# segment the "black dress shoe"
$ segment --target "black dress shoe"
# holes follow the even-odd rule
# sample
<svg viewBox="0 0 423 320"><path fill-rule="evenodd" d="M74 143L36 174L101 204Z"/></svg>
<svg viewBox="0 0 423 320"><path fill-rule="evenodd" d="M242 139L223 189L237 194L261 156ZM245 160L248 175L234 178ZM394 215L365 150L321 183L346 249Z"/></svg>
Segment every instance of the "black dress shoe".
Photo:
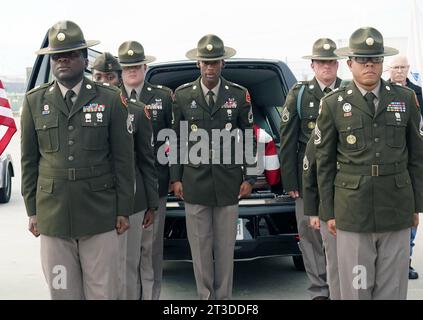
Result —
<svg viewBox="0 0 423 320"><path fill-rule="evenodd" d="M409 274L408 278L412 280L417 279L418 279L419 275L418 276L418 272L415 271L413 267L410 266L409 269Z"/></svg>
<svg viewBox="0 0 423 320"><path fill-rule="evenodd" d="M329 300L329 297L323 296L317 296L313 298L311 299L313 300Z"/></svg>

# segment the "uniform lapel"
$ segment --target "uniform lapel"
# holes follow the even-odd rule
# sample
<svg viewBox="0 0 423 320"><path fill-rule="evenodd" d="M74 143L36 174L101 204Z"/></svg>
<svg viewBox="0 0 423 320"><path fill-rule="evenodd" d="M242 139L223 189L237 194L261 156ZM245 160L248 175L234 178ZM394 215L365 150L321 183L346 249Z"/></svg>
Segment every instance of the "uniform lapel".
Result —
<svg viewBox="0 0 423 320"><path fill-rule="evenodd" d="M309 89L311 92L319 102L324 95L324 94L321 89L319 84L316 79L317 78L313 78L310 83L310 85L312 85L315 87L312 89L311 90L309 85Z"/></svg>
<svg viewBox="0 0 423 320"><path fill-rule="evenodd" d="M375 116L376 117L382 113L387 107L390 102L392 102L394 95L392 92L392 88L390 84L382 79L381 84L379 96L379 102L377 110ZM390 88L389 90L386 88Z"/></svg>
<svg viewBox="0 0 423 320"><path fill-rule="evenodd" d="M210 113L209 107L205 99L201 86L200 82L201 77L195 81L193 88L192 86L192 89L191 96L193 100L195 100L197 104L207 112Z"/></svg>
<svg viewBox="0 0 423 320"><path fill-rule="evenodd" d="M342 81L343 80L337 77L335 83L334 89L335 87L335 89L340 87Z"/></svg>
<svg viewBox="0 0 423 320"><path fill-rule="evenodd" d="M149 104L152 99L154 98L154 94L149 83L145 81L140 95L140 101L141 101L145 104ZM150 88L150 90L147 89Z"/></svg>
<svg viewBox="0 0 423 320"><path fill-rule="evenodd" d="M216 113L230 97L229 96L229 90L225 88L229 88L228 83L225 79L221 77L221 82L217 99L212 111L212 115Z"/></svg>
<svg viewBox="0 0 423 320"><path fill-rule="evenodd" d="M355 107L356 107L373 118L373 115L371 111L370 111L366 101L362 95L360 91L355 84L353 80L346 86L345 91L346 94L344 98L345 103L349 103Z"/></svg>
<svg viewBox="0 0 423 320"><path fill-rule="evenodd" d="M84 77L80 92L76 101L71 111L70 116L71 117L75 114L85 105L93 99L96 95L96 87L94 83L90 80Z"/></svg>
<svg viewBox="0 0 423 320"><path fill-rule="evenodd" d="M45 94L45 97L48 102L52 105L56 107L63 113L67 116L70 114L66 105L60 89L56 81L54 81L54 82L50 87Z"/></svg>

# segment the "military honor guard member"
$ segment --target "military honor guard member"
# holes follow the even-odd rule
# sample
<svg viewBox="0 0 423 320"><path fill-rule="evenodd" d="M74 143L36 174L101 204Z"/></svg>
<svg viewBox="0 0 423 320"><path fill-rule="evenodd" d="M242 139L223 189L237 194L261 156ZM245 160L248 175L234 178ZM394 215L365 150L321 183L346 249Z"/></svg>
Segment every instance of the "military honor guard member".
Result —
<svg viewBox="0 0 423 320"><path fill-rule="evenodd" d="M124 94L131 100L144 103L148 111L153 130L152 143L154 147L155 163L158 175L158 187L159 197L158 206L146 210L146 216L154 212L154 223L150 226L144 228L141 238L141 257L139 270L140 274L141 294L142 299L147 300L158 300L160 296L163 269L162 265L163 257L163 242L167 195L169 188L169 165L160 163L159 158L164 159L166 155L160 152L162 145L166 142L162 141L157 141L157 136L160 130L171 127L172 107L172 91L167 87L160 85L153 85L145 81L145 73L147 69L147 64L154 61L156 57L145 55L143 46L138 41L126 41L120 45L118 52L120 63L122 67L122 77L123 81L121 88Z"/></svg>
<svg viewBox="0 0 423 320"><path fill-rule="evenodd" d="M384 46L382 34L371 26L355 30L349 40L349 47L339 49L334 53L350 58L347 62L353 76L353 81L345 87L324 97L322 101L315 131L314 143L316 150L318 185L321 198L321 212L331 232L337 236L338 261L341 295L341 299L407 299L410 227L418 223L418 214L423 208L423 124L415 92L405 87L389 83L381 79L384 57L399 53L396 49Z"/></svg>
<svg viewBox="0 0 423 320"><path fill-rule="evenodd" d="M151 144L151 140L153 132L150 120L151 117L150 112L142 102L136 102L135 100L127 99L129 115L132 126L132 131L134 139L136 190L134 205L134 214L142 215L147 208L156 208L158 205L158 188L157 173L153 148ZM120 86L122 83L122 69L117 59L111 53L105 52L97 57L92 67L93 79L98 82L104 82L103 85L108 85ZM119 299L127 299L127 293L126 273L127 241L127 237L128 233L134 233L141 234L153 224L153 217L147 218L143 220L143 228L139 226L135 226L134 230L119 236L121 257L119 258L120 266ZM133 248L139 259L140 249L139 244ZM138 280L133 283L129 284L129 288L136 288ZM129 297L133 299L140 297L133 294Z"/></svg>
<svg viewBox="0 0 423 320"><path fill-rule="evenodd" d="M318 230L310 228L309 217L304 214L304 205L302 189L303 160L306 147L311 131L315 128L320 100L324 95L334 90L340 86L342 80L337 77L338 60L342 58L335 54L336 45L330 38L320 38L313 43L312 55L302 57L311 60L311 66L315 75L311 81L300 81L288 93L282 112L280 132L281 138L280 154L282 183L286 192L295 200L297 225L300 238L299 244L302 254L307 275L310 281L309 292L312 299L321 300L327 299L329 295L326 272L326 263L321 234Z"/></svg>
<svg viewBox="0 0 423 320"><path fill-rule="evenodd" d="M247 169L256 166L246 162L244 157L244 163L236 163L233 149L228 163L222 161L223 149L234 147L223 144L222 140L212 141L212 130L217 129L221 132L238 133L245 137L246 130L252 130L253 116L250 95L246 89L221 77L225 59L234 55L236 51L226 46L218 36L209 34L201 38L196 48L188 51L186 55L189 59L196 60L201 73L199 78L176 89L173 110L173 128L178 135L178 152L183 149L188 138L179 134L181 126L188 125L188 131L194 135L201 132L209 137L205 143L209 152L201 154L201 161L198 163L190 156L184 164L180 162L171 165L171 179L174 183L175 195L184 198L188 238L190 245L198 294L201 299L230 299L232 294L234 246L236 238L236 229L239 199L249 194L257 177ZM193 149L194 141L188 141L188 152ZM253 147L254 141L247 141Z"/></svg>
<svg viewBox="0 0 423 320"><path fill-rule="evenodd" d="M29 230L36 236L41 235L41 260L44 274L53 299L116 299L118 284L118 263L119 249L118 234L122 234L129 227L128 216L133 212L134 188L134 168L133 139L129 124L126 104L117 88L97 84L84 77L84 71L88 64L87 49L100 41L86 41L80 28L73 21L61 21L52 26L48 33L49 46L36 52L40 55L49 55L51 67L55 80L30 91L25 96L21 119L21 139L22 191L29 220Z"/></svg>

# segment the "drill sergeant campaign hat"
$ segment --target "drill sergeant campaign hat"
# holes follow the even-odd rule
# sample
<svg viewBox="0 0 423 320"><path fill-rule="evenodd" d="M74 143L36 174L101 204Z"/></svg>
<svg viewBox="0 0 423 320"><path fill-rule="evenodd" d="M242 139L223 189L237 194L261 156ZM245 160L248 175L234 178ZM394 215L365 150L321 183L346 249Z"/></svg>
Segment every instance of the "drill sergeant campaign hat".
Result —
<svg viewBox="0 0 423 320"><path fill-rule="evenodd" d="M110 53L108 52L104 52L96 58L92 67L92 69L94 69L102 72L106 72L121 71L122 69L116 57L115 57Z"/></svg>
<svg viewBox="0 0 423 320"><path fill-rule="evenodd" d="M96 45L100 43L100 41L94 40L85 40L83 33L79 26L75 23L71 21L67 20L63 20L58 22L51 27L48 32L48 47L39 50L34 53L41 55L49 55L59 53L61 53L83 49Z"/></svg>
<svg viewBox="0 0 423 320"><path fill-rule="evenodd" d="M350 57L379 57L395 55L399 52L397 49L385 46L384 45L383 37L381 33L376 29L371 27L363 27L355 31L351 36L349 40L349 47L346 47L335 50L335 53L341 56Z"/></svg>
<svg viewBox="0 0 423 320"><path fill-rule="evenodd" d="M147 64L156 60L154 56L145 55L143 46L139 42L135 41L126 41L119 46L118 53L119 62L122 67L127 67Z"/></svg>
<svg viewBox="0 0 423 320"><path fill-rule="evenodd" d="M303 56L302 58L304 59L319 60L335 60L342 59L345 57L341 57L335 54L334 52L336 48L336 45L334 41L328 38L320 38L314 42L312 50L312 55Z"/></svg>
<svg viewBox="0 0 423 320"><path fill-rule="evenodd" d="M214 61L226 59L231 57L236 54L236 50L230 47L225 46L222 40L218 36L211 34L209 34L202 37L199 41L196 48L190 50L185 54L188 59L200 61Z"/></svg>

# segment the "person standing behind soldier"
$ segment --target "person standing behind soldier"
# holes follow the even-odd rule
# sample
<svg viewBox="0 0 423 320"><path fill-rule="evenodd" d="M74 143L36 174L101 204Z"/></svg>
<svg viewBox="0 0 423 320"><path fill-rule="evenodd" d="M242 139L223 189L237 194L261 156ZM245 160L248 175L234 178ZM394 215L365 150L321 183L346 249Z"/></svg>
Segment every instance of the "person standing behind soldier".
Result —
<svg viewBox="0 0 423 320"><path fill-rule="evenodd" d="M384 57L399 53L396 49L384 46L383 37L379 31L371 27L357 29L350 37L349 47L336 50L337 55L350 57L347 63L353 76L353 82L322 99L319 116L317 120L314 143L316 148L318 186L321 196L321 212L327 222L329 231L336 235L341 294L341 299L407 299L410 227L418 225L418 214L423 208L423 120L420 115L417 99L414 92L408 88L389 83L381 79Z"/></svg>
<svg viewBox="0 0 423 320"><path fill-rule="evenodd" d="M22 192L29 217L29 230L36 236L41 235L41 262L52 299L117 299L119 246L118 235L124 233L129 226L128 217L132 212L134 196L134 171L133 142L126 105L118 89L97 84L84 77L84 71L88 64L87 49L100 41L86 41L80 28L73 21L59 21L48 32L49 47L36 51L40 55L49 55L52 72L56 80L34 89L26 94L21 115Z"/></svg>
<svg viewBox="0 0 423 320"><path fill-rule="evenodd" d="M282 182L285 190L295 201L297 223L300 240L299 244L303 257L306 273L311 283L308 289L312 299L323 300L329 298L329 292L326 280L326 263L320 231L310 228L309 217L304 216L304 205L302 197L302 168L305 149L311 133L315 126L320 100L325 94L332 91L340 86L342 80L337 77L338 59L343 59L333 53L337 46L331 39L322 38L315 41L313 45L312 54L302 58L311 59L311 66L315 75L311 81L300 81L288 93L282 112L281 127L280 126L281 141L280 154Z"/></svg>
<svg viewBox="0 0 423 320"><path fill-rule="evenodd" d="M223 41L214 34L201 37L196 48L185 53L188 59L196 60L201 74L199 78L176 89L173 107L173 129L178 136L178 145L177 150L180 154L179 162L171 165L171 179L174 184L175 195L184 199L188 239L190 245L198 294L201 299L231 299L232 295L234 249L236 238L239 199L250 194L257 176L249 172L256 165L247 163L245 155L242 163L236 163L235 149L236 137L243 137L242 151L244 155L248 147L255 148L253 136L253 116L250 96L247 89L224 79L221 75L225 59L234 55L236 51L229 47L224 46ZM206 152L202 148L198 160L192 153L185 165L184 151L188 137L180 136L180 128L188 124L189 135L204 134L207 138L201 136L201 141L207 145ZM212 130L228 137L214 141ZM244 141L247 130L251 130L251 141ZM191 153L194 142L189 141L187 154ZM176 149L171 144L171 152ZM226 151L230 151L228 158Z"/></svg>
<svg viewBox="0 0 423 320"><path fill-rule="evenodd" d="M132 129L134 140L136 187L136 191L134 205L134 213L142 216L144 211L148 208L155 208L158 206L157 173L153 148L151 145L152 127L149 119L151 115L143 103L128 99L128 106L129 116L132 123ZM122 69L118 61L112 54L105 52L97 57L92 67L93 80L97 82L116 86L120 86L122 82ZM132 233L141 234L142 238L143 229L147 229L153 222L153 217L149 216L143 219L143 226L134 226L135 230L129 231L119 237L120 243L120 251L121 255L119 259L121 264L120 273L120 285L118 298L122 300L127 298L126 269L127 245L127 234ZM128 298L134 299L138 297L132 295ZM128 286L133 288L133 283ZM130 238L135 239L135 236Z"/></svg>
<svg viewBox="0 0 423 320"><path fill-rule="evenodd" d="M410 66L408 60L405 56L398 55L394 57L391 61L389 65L389 73L390 77L389 80L390 82L399 84L403 86L407 86L415 92L419 102L419 106L423 106L422 95L422 88L419 86L412 83L407 76L409 72ZM417 228L412 227L410 237L410 249L409 272L409 279L418 279L419 275L411 265L411 258L413 253L413 249L415 245L414 241L417 233ZM423 110L421 107L420 110L423 115Z"/></svg>
<svg viewBox="0 0 423 320"><path fill-rule="evenodd" d="M327 228L326 221L324 221L319 209L320 203L320 196L318 191L317 174L317 168L314 141L314 129L307 143L303 163L303 175L302 179L304 208L304 215L309 217L310 221L310 225L313 229L320 230L326 258L327 281L331 300L341 300L340 290L337 253L336 238Z"/></svg>
<svg viewBox="0 0 423 320"><path fill-rule="evenodd" d="M159 85L153 85L145 81L145 74L148 64L156 59L152 56L145 55L143 46L139 42L133 41L126 41L120 45L118 52L119 60L123 69L122 74L123 84L121 88L124 94L132 100L140 101L145 103L150 114L150 119L153 129L153 137L154 151L156 159L155 163L158 174L158 189L159 195L158 210L155 212L153 225L143 230L141 245L140 280L141 280L141 297L145 300L158 300L160 296L163 268L162 264L163 260L163 243L167 196L169 188L169 165L164 165L159 162L160 159L165 159L164 148L161 148L165 141L157 141L157 136L160 130L171 127L172 107L172 92L169 88Z"/></svg>

